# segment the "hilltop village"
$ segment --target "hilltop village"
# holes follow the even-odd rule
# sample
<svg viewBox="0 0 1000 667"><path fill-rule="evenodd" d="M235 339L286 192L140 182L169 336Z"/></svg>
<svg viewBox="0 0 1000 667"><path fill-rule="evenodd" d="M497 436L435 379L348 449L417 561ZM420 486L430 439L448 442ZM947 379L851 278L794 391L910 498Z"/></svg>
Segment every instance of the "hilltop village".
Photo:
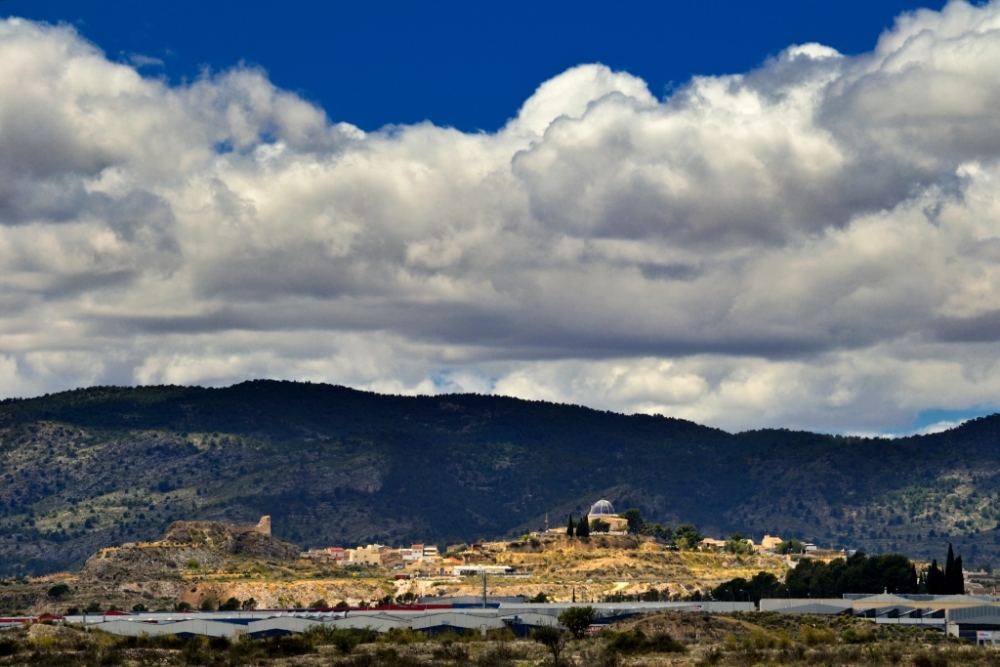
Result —
<svg viewBox="0 0 1000 667"><path fill-rule="evenodd" d="M304 550L272 536L269 516L253 524L232 524L204 521L178 521L169 526L161 540L103 548L89 558L81 571L20 580L24 585L0 589L0 611L34 610L51 613L106 608L171 609L180 606L205 610L221 608L228 599L275 608L304 608L329 606L372 607L430 598L481 596L487 586L491 595L550 602L643 600L647 601L756 600L767 596L825 592L823 581L844 579L845 574L827 575L820 570L832 562L854 563L854 552L820 549L811 544L766 534L758 543L737 533L724 540L701 536L693 525L683 524L674 529L645 521L636 509L617 513L609 500L596 501L586 516L568 519L567 526L525 534L514 540L452 544L443 549L424 543L401 548L377 544ZM904 556L890 555L877 567L896 574L873 583L902 592L945 591L931 579L924 581L936 564L912 563ZM990 572L965 572L953 589L976 594L993 593L997 585ZM946 570L963 573L961 556L953 564L950 552ZM48 595L46 586L66 585L67 591L59 595Z"/></svg>
<svg viewBox="0 0 1000 667"><path fill-rule="evenodd" d="M790 565L792 554L805 553L822 557L844 556L844 551L827 551L818 549L814 544L767 535L758 543L737 533L725 540L701 536L693 525L680 525L676 531L658 524L644 522L641 513L633 508L618 515L610 501L602 499L593 504L588 514L577 521L570 517L567 526L523 535L520 540L512 542L460 544L449 545L442 553L437 546L417 543L402 548L376 544L347 548L336 546L305 551L300 557L322 563L350 568L378 568L399 572L402 578L416 573L460 576L491 575L525 576L529 574L512 565L496 563L500 552L530 552L539 547L541 538L611 538L633 536L648 543L668 549L681 549L714 553L728 553L740 556L753 555L784 556Z"/></svg>

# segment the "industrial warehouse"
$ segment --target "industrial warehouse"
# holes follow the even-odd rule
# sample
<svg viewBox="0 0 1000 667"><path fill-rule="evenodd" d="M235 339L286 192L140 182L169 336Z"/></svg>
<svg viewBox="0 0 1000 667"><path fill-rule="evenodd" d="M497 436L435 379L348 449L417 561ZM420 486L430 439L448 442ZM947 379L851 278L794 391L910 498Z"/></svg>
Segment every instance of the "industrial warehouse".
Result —
<svg viewBox="0 0 1000 667"><path fill-rule="evenodd" d="M517 637L528 637L537 627L559 627L558 616L575 603L529 603L520 598L483 598L470 596L451 598L425 598L413 605L395 605L378 608L267 610L220 612L155 612L131 613L116 611L70 616L0 618L0 630L43 621L81 625L121 636L157 635L261 638L301 633L317 627L374 631L381 634L396 629L406 629L432 636L449 632L486 634L496 630L509 630ZM877 623L916 627L964 639L977 644L1000 645L1000 597L958 595L948 596L882 594L878 595L847 595L841 599L761 599L759 612L805 615L845 615ZM590 632L598 632L610 623L645 614L665 611L711 613L758 612L753 602L706 601L702 602L628 602L592 604L598 613Z"/></svg>
<svg viewBox="0 0 1000 667"><path fill-rule="evenodd" d="M235 612L152 612L140 613L112 612L70 616L44 617L25 617L0 619L0 628L18 626L43 620L84 626L123 636L158 635L259 638L301 633L318 626L334 629L370 630L381 633L404 628L431 636L448 632L464 633L471 631L487 635L490 631L509 629L515 636L526 637L535 629L545 626L559 626L558 615L577 604L569 603L527 603L519 598L480 598L474 597L444 598L434 597L413 605L393 606L371 609L262 610ZM669 611L718 613L754 611L753 602L652 602L600 603L592 605L597 611L593 632L614 622L650 612Z"/></svg>

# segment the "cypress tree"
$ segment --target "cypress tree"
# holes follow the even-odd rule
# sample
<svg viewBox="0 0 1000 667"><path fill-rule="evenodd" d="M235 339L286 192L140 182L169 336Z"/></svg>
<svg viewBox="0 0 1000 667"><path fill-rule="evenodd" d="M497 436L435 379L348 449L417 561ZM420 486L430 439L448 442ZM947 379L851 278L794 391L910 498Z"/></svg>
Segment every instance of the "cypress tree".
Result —
<svg viewBox="0 0 1000 667"><path fill-rule="evenodd" d="M576 527L576 533L577 537L584 538L589 537L590 533L590 528L587 517L581 517Z"/></svg>
<svg viewBox="0 0 1000 667"><path fill-rule="evenodd" d="M926 585L928 594L935 595L939 595L944 593L945 584L944 580L944 576L937 563L936 559L934 559L927 573L926 580Z"/></svg>
<svg viewBox="0 0 1000 667"><path fill-rule="evenodd" d="M576 524L575 523L572 514L570 514L568 520L566 533L568 537L573 537Z"/></svg>
<svg viewBox="0 0 1000 667"><path fill-rule="evenodd" d="M955 594L955 558L952 544L949 542L947 557L944 572L944 594Z"/></svg>
<svg viewBox="0 0 1000 667"><path fill-rule="evenodd" d="M919 593L919 581L915 567L912 563L910 566L909 581L909 587L911 593Z"/></svg>
<svg viewBox="0 0 1000 667"><path fill-rule="evenodd" d="M952 581L953 594L960 595L965 594L964 583L964 579L962 557L960 554L955 560L954 565L954 575Z"/></svg>

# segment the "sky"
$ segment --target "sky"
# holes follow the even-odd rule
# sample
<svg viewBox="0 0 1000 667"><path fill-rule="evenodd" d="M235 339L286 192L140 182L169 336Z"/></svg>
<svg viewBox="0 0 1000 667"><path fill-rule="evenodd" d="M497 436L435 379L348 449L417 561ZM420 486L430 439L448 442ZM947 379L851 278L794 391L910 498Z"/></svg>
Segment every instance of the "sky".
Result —
<svg viewBox="0 0 1000 667"><path fill-rule="evenodd" d="M437 4L433 5L297 3L295 13L273 4L75 2L7 0L0 2L0 397L27 396L98 384L225 384L261 377L329 382L389 393L481 392L680 417L730 430L781 427L870 434L933 431L997 409L1000 365L1000 3L919 6L907 3L717 3L678 8L662 3Z"/></svg>

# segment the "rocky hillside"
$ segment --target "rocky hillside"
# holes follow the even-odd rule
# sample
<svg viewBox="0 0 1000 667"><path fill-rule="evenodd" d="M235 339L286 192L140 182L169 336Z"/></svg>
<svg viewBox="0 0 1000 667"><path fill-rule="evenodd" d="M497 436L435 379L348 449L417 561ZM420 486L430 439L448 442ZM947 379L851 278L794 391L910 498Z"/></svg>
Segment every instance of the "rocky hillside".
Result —
<svg viewBox="0 0 1000 667"><path fill-rule="evenodd" d="M689 521L714 537L738 530L759 538L764 532L875 551L899 550L914 556L937 555L952 540L970 565L1000 560L997 525L1000 514L1000 416L980 419L943 434L893 440L838 437L778 430L733 434L670 418L609 413L581 407L477 395L422 397L385 396L326 385L257 381L222 389L168 387L87 389L0 404L0 574L37 573L82 566L87 556L103 546L158 539L172 522L183 519L253 523L263 514L272 515L274 536L308 547L375 541L398 544L415 541L443 544L503 536L565 522L567 513L581 514L596 498L608 497L619 509L638 506L648 519L671 525Z"/></svg>
<svg viewBox="0 0 1000 667"><path fill-rule="evenodd" d="M270 533L270 517L266 516L255 526L210 521L176 522L168 527L162 540L154 542L129 543L102 549L88 559L83 567L83 575L92 579L131 580L150 580L170 577L186 570L216 569L222 567L231 556L246 556L251 558L290 561L298 560L301 552L297 546L274 538Z"/></svg>

